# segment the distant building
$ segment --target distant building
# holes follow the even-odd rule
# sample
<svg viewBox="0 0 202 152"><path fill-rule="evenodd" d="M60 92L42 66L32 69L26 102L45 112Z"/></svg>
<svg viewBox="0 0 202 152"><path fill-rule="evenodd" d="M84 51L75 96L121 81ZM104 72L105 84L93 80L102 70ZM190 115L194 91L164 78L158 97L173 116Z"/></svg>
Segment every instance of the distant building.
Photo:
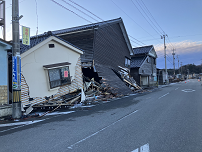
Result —
<svg viewBox="0 0 202 152"><path fill-rule="evenodd" d="M145 87L156 86L157 84L157 76L156 61L157 55L153 46L154 45L150 45L150 46L139 47L137 48L133 48L134 55L131 56L131 60L130 73L131 75L136 81L140 86Z"/></svg>

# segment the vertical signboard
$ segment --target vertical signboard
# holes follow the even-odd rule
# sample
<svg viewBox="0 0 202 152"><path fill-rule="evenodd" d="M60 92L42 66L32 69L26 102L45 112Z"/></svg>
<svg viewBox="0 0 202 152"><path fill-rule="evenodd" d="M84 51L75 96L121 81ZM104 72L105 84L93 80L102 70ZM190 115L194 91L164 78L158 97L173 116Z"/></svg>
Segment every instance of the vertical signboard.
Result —
<svg viewBox="0 0 202 152"><path fill-rule="evenodd" d="M18 86L17 81L17 57L15 56L13 56L13 89L17 89Z"/></svg>
<svg viewBox="0 0 202 152"><path fill-rule="evenodd" d="M18 86L18 77L20 81L19 85L21 85L21 58L19 57L17 58L17 56L13 56L13 89L17 89L17 88L22 86ZM17 67L17 62L18 64L17 60L18 58L19 62L19 74L18 76Z"/></svg>
<svg viewBox="0 0 202 152"><path fill-rule="evenodd" d="M23 26L22 27L22 44L26 45L30 45L30 28Z"/></svg>

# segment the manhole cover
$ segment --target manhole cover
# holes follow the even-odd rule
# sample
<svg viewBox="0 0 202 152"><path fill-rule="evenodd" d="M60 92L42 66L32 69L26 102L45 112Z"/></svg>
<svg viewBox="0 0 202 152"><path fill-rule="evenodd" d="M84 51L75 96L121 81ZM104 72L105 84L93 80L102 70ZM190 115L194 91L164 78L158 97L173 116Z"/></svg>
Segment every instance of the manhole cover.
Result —
<svg viewBox="0 0 202 152"><path fill-rule="evenodd" d="M180 91L187 92L194 92L196 90L190 89L185 89Z"/></svg>

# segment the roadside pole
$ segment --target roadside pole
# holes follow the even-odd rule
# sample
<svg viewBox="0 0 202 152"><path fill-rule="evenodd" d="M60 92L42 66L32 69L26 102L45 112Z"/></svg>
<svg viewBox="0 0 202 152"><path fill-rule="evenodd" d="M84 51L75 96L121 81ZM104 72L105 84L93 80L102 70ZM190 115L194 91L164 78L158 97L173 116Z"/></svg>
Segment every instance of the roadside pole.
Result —
<svg viewBox="0 0 202 152"><path fill-rule="evenodd" d="M13 42L12 46L13 60L13 82L12 86L13 90L12 107L13 107L12 112L12 117L15 119L17 119L21 117L22 116L21 105L21 64L20 49L19 32L19 21L21 17L23 16L19 17L19 1L17 0L12 0L12 38Z"/></svg>
<svg viewBox="0 0 202 152"><path fill-rule="evenodd" d="M166 49L165 40L165 36L166 36L168 35L165 35L161 36L161 39L164 39L164 46L165 60L165 65L166 79L166 85L168 83L168 79L167 70L166 57Z"/></svg>

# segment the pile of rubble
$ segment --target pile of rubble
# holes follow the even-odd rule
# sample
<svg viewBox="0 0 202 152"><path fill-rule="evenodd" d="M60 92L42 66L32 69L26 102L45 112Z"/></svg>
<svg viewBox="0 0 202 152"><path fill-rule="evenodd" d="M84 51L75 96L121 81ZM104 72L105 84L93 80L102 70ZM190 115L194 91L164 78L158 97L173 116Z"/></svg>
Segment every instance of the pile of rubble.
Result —
<svg viewBox="0 0 202 152"><path fill-rule="evenodd" d="M112 87L107 83L110 81L108 81L103 78L101 79L101 83L95 82L94 78L90 79L84 76L83 75L84 80L84 84L83 88L78 89L71 92L67 94L61 96L57 98L46 97L46 100L42 102L38 103L35 104L26 109L25 114L26 115L27 115L33 110L42 110L49 111L46 113L52 112L59 108L68 108L72 106L80 104L81 105L92 104L99 103L99 101L104 101L123 96L125 95L118 91L117 92L118 88ZM114 71L125 84L130 88L131 92L133 91L133 92L138 90L142 92L143 92L142 88L137 85L134 79L129 76L129 72L127 68L118 67L122 70L120 71Z"/></svg>

